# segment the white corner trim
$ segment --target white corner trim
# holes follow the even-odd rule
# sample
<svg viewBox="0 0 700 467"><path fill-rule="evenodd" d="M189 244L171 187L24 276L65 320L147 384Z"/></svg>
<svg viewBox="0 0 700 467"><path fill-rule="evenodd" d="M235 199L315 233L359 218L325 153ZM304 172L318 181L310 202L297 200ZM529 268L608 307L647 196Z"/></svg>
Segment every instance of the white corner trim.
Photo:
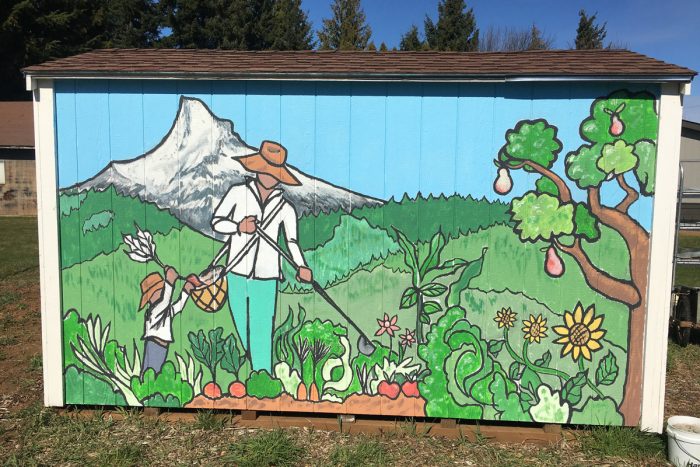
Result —
<svg viewBox="0 0 700 467"><path fill-rule="evenodd" d="M679 84L666 84L661 86L661 94L659 102L659 124L655 189L651 238L647 311L644 352L644 373L642 393L642 407L640 428L659 433L663 432L668 326L671 304L671 300L677 195L679 179L679 160L682 114L682 106Z"/></svg>
<svg viewBox="0 0 700 467"><path fill-rule="evenodd" d="M42 331L42 351L44 394L44 405L49 406L64 406L62 337L58 218L57 203L57 184L54 116L54 96L52 80L35 80L33 98L37 187L38 229L40 268L41 311Z"/></svg>

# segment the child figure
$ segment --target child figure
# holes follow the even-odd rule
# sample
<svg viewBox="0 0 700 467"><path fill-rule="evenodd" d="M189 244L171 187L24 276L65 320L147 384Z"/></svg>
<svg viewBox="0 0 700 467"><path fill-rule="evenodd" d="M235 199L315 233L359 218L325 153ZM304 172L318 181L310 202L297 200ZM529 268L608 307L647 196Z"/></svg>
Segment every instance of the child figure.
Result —
<svg viewBox="0 0 700 467"><path fill-rule="evenodd" d="M139 311L148 304L148 308L146 312L143 338L145 342L142 366L142 376L148 368L152 368L158 374L166 360L169 345L173 342L172 323L174 316L181 312L185 305L194 286L190 281L186 282L176 303L171 303L175 283L179 276L176 270L169 266L165 266L165 280L158 271L150 274L140 283L142 293Z"/></svg>

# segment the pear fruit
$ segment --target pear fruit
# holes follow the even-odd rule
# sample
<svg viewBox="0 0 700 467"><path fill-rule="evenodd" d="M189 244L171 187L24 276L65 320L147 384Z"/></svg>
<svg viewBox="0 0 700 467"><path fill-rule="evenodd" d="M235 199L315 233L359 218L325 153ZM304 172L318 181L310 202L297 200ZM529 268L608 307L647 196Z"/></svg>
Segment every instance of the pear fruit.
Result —
<svg viewBox="0 0 700 467"><path fill-rule="evenodd" d="M498 167L497 177L493 185L494 190L497 194L502 195L506 195L511 191L513 184L512 180L510 176L509 171L506 167Z"/></svg>
<svg viewBox="0 0 700 467"><path fill-rule="evenodd" d="M547 250L546 254L544 267L546 272L549 276L557 278L562 276L565 270L563 261L561 259L555 247L551 245Z"/></svg>
<svg viewBox="0 0 700 467"><path fill-rule="evenodd" d="M611 121L609 129L609 133L613 136L619 136L623 133L625 128L624 124L620 118L618 114L611 114Z"/></svg>

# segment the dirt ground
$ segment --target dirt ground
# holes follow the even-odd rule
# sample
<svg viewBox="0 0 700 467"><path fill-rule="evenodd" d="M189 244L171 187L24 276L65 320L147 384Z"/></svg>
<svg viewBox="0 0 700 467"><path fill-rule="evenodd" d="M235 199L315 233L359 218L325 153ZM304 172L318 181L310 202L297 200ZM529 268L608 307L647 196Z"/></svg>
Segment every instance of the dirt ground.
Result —
<svg viewBox="0 0 700 467"><path fill-rule="evenodd" d="M218 424L205 413L193 424L169 424L144 420L140 415L128 412L125 421L113 422L98 420L87 422L42 409L41 327L38 268L32 259L26 265L20 261L0 275L0 465L42 464L79 465L85 463L108 465L138 465L147 463L157 465L218 463L240 465L271 465L272 461L248 462L244 456L234 460L226 456L235 451L238 457L252 435L250 430ZM417 465L664 465L663 438L658 436L644 438L635 430L620 432L592 431L592 438L600 437L590 445L591 433L585 432L574 440L543 448L528 446L501 446L483 441L472 442L437 439L410 432L410 422L404 436L358 437L306 429L288 430L291 441L302 448L290 464L279 460L274 465L353 465L410 463ZM684 349L670 344L665 412L667 416L678 414L700 416L700 346L692 345ZM6 239L12 224L0 221L0 237ZM80 441L69 454L64 450L65 444ZM10 247L0 239L0 258ZM645 454L644 449L650 442L656 447ZM25 220L30 232L33 223ZM623 443L626 447L618 448L614 443ZM633 441L624 441L629 434ZM242 440L236 449L236 440Z"/></svg>

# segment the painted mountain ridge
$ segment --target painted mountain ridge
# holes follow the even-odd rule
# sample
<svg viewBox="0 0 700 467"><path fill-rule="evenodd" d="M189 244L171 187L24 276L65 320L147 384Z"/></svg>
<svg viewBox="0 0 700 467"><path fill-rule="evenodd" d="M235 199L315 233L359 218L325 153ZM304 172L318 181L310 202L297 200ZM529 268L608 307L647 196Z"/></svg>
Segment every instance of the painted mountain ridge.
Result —
<svg viewBox="0 0 700 467"><path fill-rule="evenodd" d="M254 153L257 149L246 144L234 130L232 121L218 118L200 100L182 96L176 118L169 132L154 149L131 160L112 162L94 177L69 188L73 190L106 190L111 184L119 194L134 196L168 210L182 222L210 237L216 236L210 228L210 221L214 210L232 184L244 183L245 177L253 176L234 158ZM299 216L311 213L327 212L340 209L348 212L353 208L369 205L382 205L383 201L346 190L305 174L292 166L291 170L301 182L300 186L281 185L285 198L294 205Z"/></svg>

